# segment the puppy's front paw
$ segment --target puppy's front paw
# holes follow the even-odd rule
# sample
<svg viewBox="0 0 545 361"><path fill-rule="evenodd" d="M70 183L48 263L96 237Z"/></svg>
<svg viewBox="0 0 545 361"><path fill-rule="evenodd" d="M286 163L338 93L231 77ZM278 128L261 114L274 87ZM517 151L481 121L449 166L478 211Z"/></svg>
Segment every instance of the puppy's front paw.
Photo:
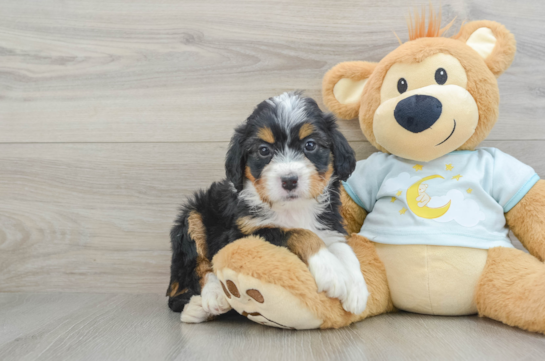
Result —
<svg viewBox="0 0 545 361"><path fill-rule="evenodd" d="M324 248L309 258L309 269L315 280L318 287L318 292L325 291L328 297L340 299L342 301L346 299L348 294L348 288L351 280L348 273L338 259L328 250Z"/></svg>
<svg viewBox="0 0 545 361"><path fill-rule="evenodd" d="M367 301L370 294L369 293L365 282L362 276L361 280L357 280L349 287L348 292L347 298L344 300L342 300L342 305L345 310L352 313L356 314L360 314L364 312L366 308Z"/></svg>
<svg viewBox="0 0 545 361"><path fill-rule="evenodd" d="M219 315L225 313L231 309L231 307L228 303L220 283L216 276L211 273L207 275L207 280L205 285L202 291L202 307L204 311L213 315Z"/></svg>
<svg viewBox="0 0 545 361"><path fill-rule="evenodd" d="M185 323L200 323L205 321L209 318L210 314L205 311L202 306L202 300L201 296L192 296L188 304L186 304L181 314L181 321Z"/></svg>

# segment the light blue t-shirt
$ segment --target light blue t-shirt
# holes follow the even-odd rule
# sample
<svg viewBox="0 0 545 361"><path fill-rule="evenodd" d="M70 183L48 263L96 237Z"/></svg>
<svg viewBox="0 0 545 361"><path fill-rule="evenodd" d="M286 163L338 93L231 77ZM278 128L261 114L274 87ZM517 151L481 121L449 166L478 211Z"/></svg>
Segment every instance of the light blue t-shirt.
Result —
<svg viewBox="0 0 545 361"><path fill-rule="evenodd" d="M429 162L418 162L379 152L357 163L356 170L344 184L345 189L355 202L369 213L360 231L361 235L375 242L390 244L416 244L457 246L486 249L498 246L513 247L509 239L504 214L517 204L540 178L532 168L495 148L480 148L474 151L456 151Z"/></svg>

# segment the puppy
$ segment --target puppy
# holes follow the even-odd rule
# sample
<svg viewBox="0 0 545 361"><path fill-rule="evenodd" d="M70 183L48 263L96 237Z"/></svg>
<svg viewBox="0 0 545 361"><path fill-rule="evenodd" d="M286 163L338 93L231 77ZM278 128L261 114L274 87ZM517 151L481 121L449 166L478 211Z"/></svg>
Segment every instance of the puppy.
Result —
<svg viewBox="0 0 545 361"><path fill-rule="evenodd" d="M171 233L172 250L171 279L167 294L172 311L182 311L181 319L185 322L201 322L230 309L223 292L221 284L212 272L211 259L218 251L231 242L251 234L260 236L275 245L287 247L307 264L316 281L319 291L325 291L329 297L340 299L345 310L358 314L365 310L368 292L357 258L346 242L346 233L339 210L340 204L339 186L341 180L346 180L355 167L355 156L345 137L339 132L333 116L322 112L313 99L302 97L300 92L291 92L263 101L243 124L236 129L226 157L226 180L212 184L209 189L197 193L184 205Z"/></svg>

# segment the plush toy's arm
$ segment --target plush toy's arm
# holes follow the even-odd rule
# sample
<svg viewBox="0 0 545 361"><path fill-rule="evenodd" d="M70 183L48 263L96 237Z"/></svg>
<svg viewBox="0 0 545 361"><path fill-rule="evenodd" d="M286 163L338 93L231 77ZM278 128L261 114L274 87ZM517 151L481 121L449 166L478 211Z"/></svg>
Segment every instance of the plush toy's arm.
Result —
<svg viewBox="0 0 545 361"><path fill-rule="evenodd" d="M545 260L545 180L539 180L517 205L512 208L506 215L507 225L524 246L530 253L541 261Z"/></svg>
<svg viewBox="0 0 545 361"><path fill-rule="evenodd" d="M342 203L340 212L345 221L346 229L349 235L353 233L358 233L360 230L367 215L366 211L353 201L346 191L342 185L341 188L341 203Z"/></svg>

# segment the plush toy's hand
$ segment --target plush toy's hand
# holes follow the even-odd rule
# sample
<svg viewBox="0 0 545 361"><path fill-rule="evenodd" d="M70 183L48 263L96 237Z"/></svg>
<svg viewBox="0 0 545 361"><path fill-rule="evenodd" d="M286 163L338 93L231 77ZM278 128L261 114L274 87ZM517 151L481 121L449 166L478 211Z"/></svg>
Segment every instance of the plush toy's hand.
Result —
<svg viewBox="0 0 545 361"><path fill-rule="evenodd" d="M347 299L348 294L348 290L352 285L352 279L340 261L327 248L323 248L309 259L308 263L309 269L315 280L318 288L318 292L325 291L328 296L332 298L337 298L342 301Z"/></svg>
<svg viewBox="0 0 545 361"><path fill-rule="evenodd" d="M353 233L358 233L360 230L367 215L367 212L353 201L352 199L348 194L343 186L341 186L341 201L342 205L340 210L341 214L345 221L345 227L349 235Z"/></svg>

